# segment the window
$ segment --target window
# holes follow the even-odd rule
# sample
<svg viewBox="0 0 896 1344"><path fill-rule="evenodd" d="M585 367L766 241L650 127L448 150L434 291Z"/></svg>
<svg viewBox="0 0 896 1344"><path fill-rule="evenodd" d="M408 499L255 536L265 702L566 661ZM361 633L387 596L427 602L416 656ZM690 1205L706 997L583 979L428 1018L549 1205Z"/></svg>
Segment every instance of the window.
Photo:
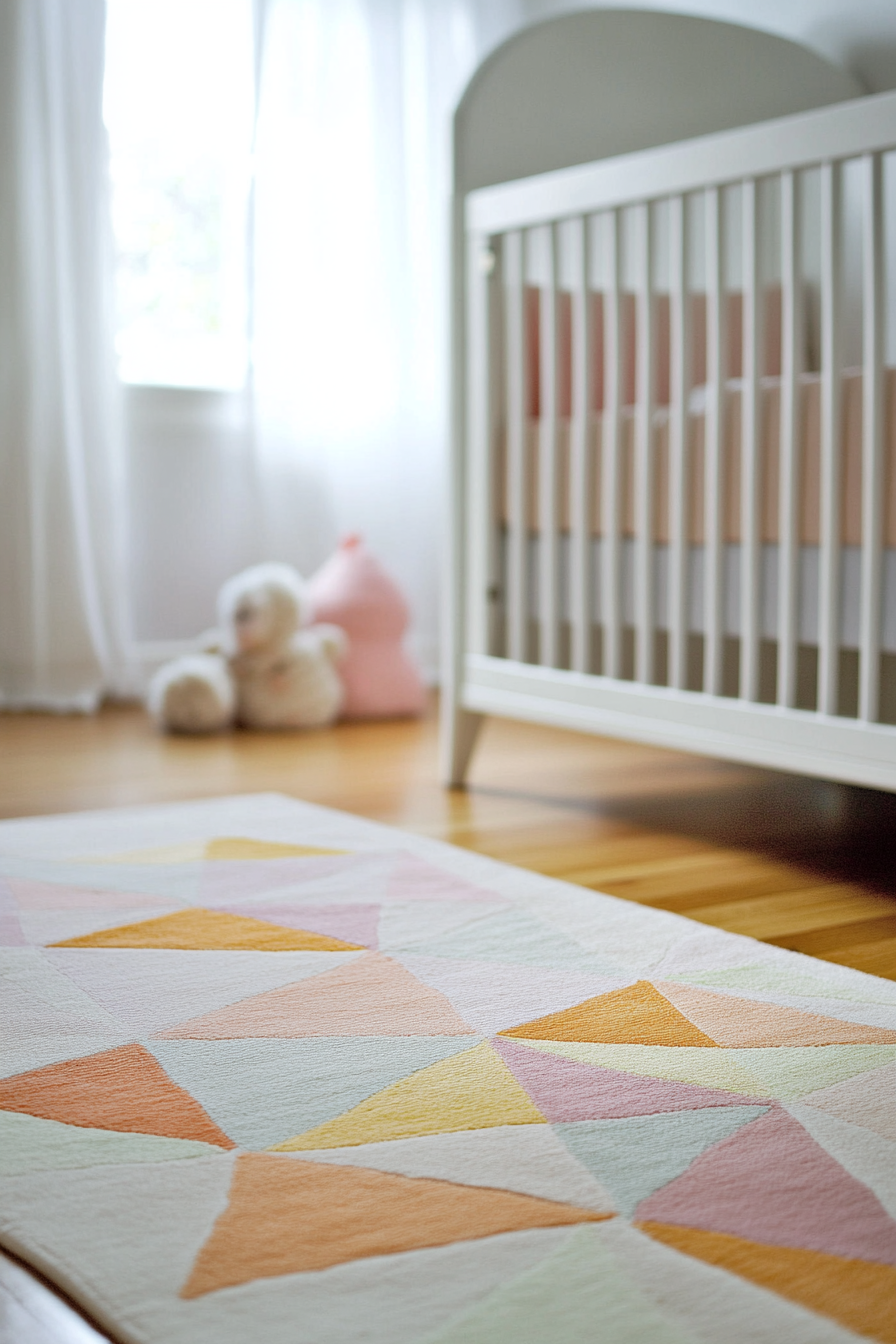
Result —
<svg viewBox="0 0 896 1344"><path fill-rule="evenodd" d="M121 379L129 383L228 389L244 385L247 365L246 236L254 104L251 0L108 0L104 111L110 142L113 226L117 252L118 365Z"/></svg>

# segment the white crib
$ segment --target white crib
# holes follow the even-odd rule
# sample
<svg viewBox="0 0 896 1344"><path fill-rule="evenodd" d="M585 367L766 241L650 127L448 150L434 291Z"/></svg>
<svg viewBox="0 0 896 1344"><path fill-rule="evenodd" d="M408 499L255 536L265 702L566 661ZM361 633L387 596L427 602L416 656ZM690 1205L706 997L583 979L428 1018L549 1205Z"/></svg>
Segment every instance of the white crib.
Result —
<svg viewBox="0 0 896 1344"><path fill-rule="evenodd" d="M445 773L452 784L462 782L483 714L505 715L896 790L896 372L896 181L896 93L857 98L847 75L793 44L734 26L661 14L589 11L530 29L488 62L458 110L455 131L454 302L454 450L448 648L444 679Z"/></svg>

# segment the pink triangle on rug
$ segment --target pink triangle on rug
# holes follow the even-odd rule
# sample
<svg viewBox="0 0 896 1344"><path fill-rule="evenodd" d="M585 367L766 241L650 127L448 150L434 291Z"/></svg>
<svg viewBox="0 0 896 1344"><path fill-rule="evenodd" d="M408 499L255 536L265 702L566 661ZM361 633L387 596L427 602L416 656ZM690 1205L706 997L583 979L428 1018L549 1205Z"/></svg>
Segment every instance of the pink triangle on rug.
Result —
<svg viewBox="0 0 896 1344"><path fill-rule="evenodd" d="M334 904L322 907L307 906L302 904L284 905L221 905L217 908L223 912L245 916L281 925L289 928L305 930L365 946L373 950L378 947L378 927L380 906L373 904Z"/></svg>
<svg viewBox="0 0 896 1344"><path fill-rule="evenodd" d="M635 1211L636 1220L671 1224L727 1234L767 1244L812 1250L896 1266L896 1225L869 1188L852 1177L788 1113L777 1107L700 1155L683 1175L644 1200Z"/></svg>
<svg viewBox="0 0 896 1344"><path fill-rule="evenodd" d="M568 1123L591 1119L612 1119L715 1107L768 1104L761 1099L685 1083L636 1076L620 1071L582 1064L521 1045L507 1038L497 1037L491 1043L539 1110L553 1123Z"/></svg>
<svg viewBox="0 0 896 1344"><path fill-rule="evenodd" d="M833 1044L867 1044L896 1042L896 1031L875 1027L738 996L722 994L691 985L654 980L655 987L695 1025L721 1046L732 1048L793 1046L810 1047Z"/></svg>
<svg viewBox="0 0 896 1344"><path fill-rule="evenodd" d="M464 961L440 957L402 954L399 960L416 976L446 995L466 1021L483 1033L489 1035L550 1013L572 1007L585 1000L631 983L631 979L612 977L574 969L541 968L534 975L531 967L496 962Z"/></svg>
<svg viewBox="0 0 896 1344"><path fill-rule="evenodd" d="M460 1036L476 1034L442 994L417 980L397 962L378 953L366 953L337 968L283 988L269 991L185 1022L158 1034L159 1039L295 1038L340 1036Z"/></svg>
<svg viewBox="0 0 896 1344"><path fill-rule="evenodd" d="M891 1064L856 1076L812 1093L800 1099L803 1103L825 1111L852 1124L860 1125L896 1143L896 1064Z"/></svg>
<svg viewBox="0 0 896 1344"><path fill-rule="evenodd" d="M324 878L350 874L362 868L374 857L382 859L382 855L350 854L260 860L208 860L203 862L198 903L208 905L296 887Z"/></svg>
<svg viewBox="0 0 896 1344"><path fill-rule="evenodd" d="M18 908L9 885L4 879L0 877L0 946L7 947L20 947L28 945L20 924L18 913Z"/></svg>
<svg viewBox="0 0 896 1344"><path fill-rule="evenodd" d="M9 890L19 909L24 912L73 910L77 909L102 911L139 909L143 911L154 906L169 908L173 902L168 898L141 893L130 893L101 889L87 888L65 884L17 878L6 879Z"/></svg>
<svg viewBox="0 0 896 1344"><path fill-rule="evenodd" d="M407 853L399 855L397 863L390 873L386 893L386 898L403 901L410 899L447 899L476 900L494 902L503 900L500 893L473 884L460 877Z"/></svg>

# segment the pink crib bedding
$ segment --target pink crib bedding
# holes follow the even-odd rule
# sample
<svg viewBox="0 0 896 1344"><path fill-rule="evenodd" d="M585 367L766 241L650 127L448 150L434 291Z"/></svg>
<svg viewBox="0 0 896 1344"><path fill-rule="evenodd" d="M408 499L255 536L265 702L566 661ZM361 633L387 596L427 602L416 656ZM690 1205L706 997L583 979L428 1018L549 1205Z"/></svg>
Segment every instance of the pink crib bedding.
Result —
<svg viewBox="0 0 896 1344"><path fill-rule="evenodd" d="M760 541L778 542L780 401L780 289L772 288L766 292L763 350L765 371L760 390ZM742 295L726 295L726 379L723 418L723 477L724 541L734 543L741 541L741 316ZM691 295L692 385L688 406L687 487L690 543L702 545L704 528L706 328L705 295ZM820 538L821 468L821 378L815 371L800 376L799 543L817 546ZM661 544L670 541L669 420L669 296L655 297L656 373L653 449L655 455L654 540ZM853 368L842 371L841 542L847 546L861 545L862 433L862 370ZM528 530L538 533L547 523L538 487L541 429L539 326L540 290L527 289L527 361L526 482ZM634 295L623 295L622 321L626 354L622 374L621 453L621 523L624 536L635 534L635 437L636 329ZM572 396L570 360L571 306L569 294L559 295L558 458L558 530L570 529L570 443ZM604 411L603 297L593 295L593 400L590 424L592 498L591 527L594 537L602 535L601 464ZM883 535L886 548L896 548L896 369L886 369L884 381L884 474ZM499 521L506 525L510 518L510 490L504 428L498 428L496 498ZM811 329L807 327L805 364L816 363Z"/></svg>
<svg viewBox="0 0 896 1344"><path fill-rule="evenodd" d="M856 369L844 373L842 396L843 418L841 497L841 542L845 545L861 545L862 413L862 373ZM818 545L820 530L820 378L816 373L801 377L800 544ZM780 378L762 379L760 424L761 542L778 541ZM723 444L724 541L735 543L741 541L741 380L730 380L726 386ZM705 386L692 390L688 418L688 487L689 541L695 545L704 541L705 413ZM655 489L654 506L654 540L661 544L670 541L669 407L660 405L654 412ZM885 380L886 463L883 532L885 547L896 547L896 370L888 369ZM623 536L635 535L635 412L629 405L621 415L621 520ZM540 420L527 421L527 486L529 531L539 532L546 523L539 495ZM560 421L558 451L558 529L564 533L570 529L570 421ZM601 472L603 412L592 416L590 435L594 489L591 504L592 534L602 535ZM509 484L503 434L499 443L497 495L500 522L506 525L510 519Z"/></svg>

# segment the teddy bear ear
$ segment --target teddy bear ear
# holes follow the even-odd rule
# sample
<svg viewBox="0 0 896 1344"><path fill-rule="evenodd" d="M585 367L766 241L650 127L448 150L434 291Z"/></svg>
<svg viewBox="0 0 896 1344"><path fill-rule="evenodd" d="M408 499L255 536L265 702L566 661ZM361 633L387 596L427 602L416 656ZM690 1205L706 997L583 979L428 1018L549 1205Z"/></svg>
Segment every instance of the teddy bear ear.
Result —
<svg viewBox="0 0 896 1344"><path fill-rule="evenodd" d="M229 611L242 595L269 585L279 590L290 592L298 601L305 590L305 581L295 568L282 562L265 562L250 567L229 578L222 586L218 595L219 611Z"/></svg>
<svg viewBox="0 0 896 1344"><path fill-rule="evenodd" d="M219 624L223 631L228 632L237 606L243 596L252 586L250 575L252 571L243 571L227 579L219 590L217 600L217 611Z"/></svg>

